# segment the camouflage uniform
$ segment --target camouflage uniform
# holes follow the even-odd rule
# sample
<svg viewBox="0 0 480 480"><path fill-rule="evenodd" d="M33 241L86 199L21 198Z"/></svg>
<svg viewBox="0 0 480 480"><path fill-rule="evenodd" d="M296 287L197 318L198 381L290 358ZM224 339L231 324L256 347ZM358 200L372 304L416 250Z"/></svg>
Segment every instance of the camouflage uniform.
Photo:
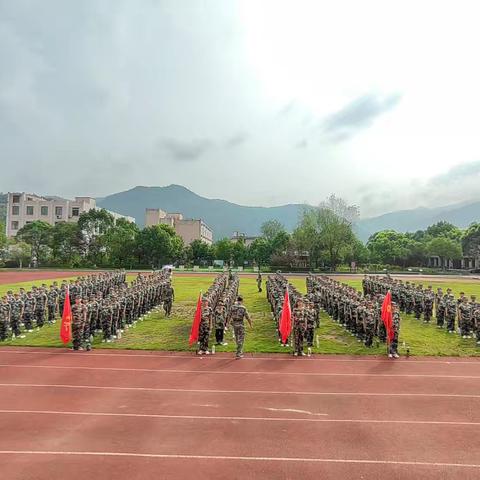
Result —
<svg viewBox="0 0 480 480"><path fill-rule="evenodd" d="M47 303L48 319L48 323L55 323L55 319L57 310L58 300L59 295L55 288L52 285L47 295Z"/></svg>
<svg viewBox="0 0 480 480"><path fill-rule="evenodd" d="M305 308L302 306L297 306L293 311L293 326L294 348L294 355L304 355L303 348L304 338L307 324L306 319Z"/></svg>
<svg viewBox="0 0 480 480"><path fill-rule="evenodd" d="M239 302L235 302L231 309L230 316L234 330L236 345L237 345L236 354L237 359L243 355L243 349L245 334L244 319L250 319L248 312L245 306Z"/></svg>
<svg viewBox="0 0 480 480"><path fill-rule="evenodd" d="M82 348L83 340L83 334L85 326L86 318L86 309L84 305L80 301L75 303L72 307L72 342L74 350L78 350Z"/></svg>
<svg viewBox="0 0 480 480"><path fill-rule="evenodd" d="M8 331L10 320L10 304L9 304L6 296L0 301L0 341L6 340L8 337Z"/></svg>
<svg viewBox="0 0 480 480"><path fill-rule="evenodd" d="M212 309L207 305L203 305L201 313L201 319L199 327L199 352L208 352L208 347L210 331L212 318Z"/></svg>

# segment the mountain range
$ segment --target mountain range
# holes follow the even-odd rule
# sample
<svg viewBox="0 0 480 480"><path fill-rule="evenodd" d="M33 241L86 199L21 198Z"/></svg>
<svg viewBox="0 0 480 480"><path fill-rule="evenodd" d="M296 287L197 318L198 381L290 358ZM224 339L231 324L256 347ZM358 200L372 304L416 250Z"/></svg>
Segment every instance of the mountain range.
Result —
<svg viewBox="0 0 480 480"><path fill-rule="evenodd" d="M126 215L133 216L140 227L144 226L145 208L158 208L171 213L180 212L186 218L202 218L212 229L216 240L231 236L237 231L250 236L259 235L262 223L274 219L280 221L289 232L295 228L304 209L312 207L302 204L290 204L274 207L258 207L244 206L219 199L209 199L198 195L182 186L170 185L163 187L152 187L138 186L128 190L97 199L98 206ZM365 242L370 235L380 230L393 229L403 232L424 229L430 225L442 220L447 221L461 228L466 228L472 221L480 221L480 201L433 208L421 208L391 212L378 216L359 220L355 227L357 235ZM6 195L0 193L0 222L5 222L5 209Z"/></svg>
<svg viewBox="0 0 480 480"><path fill-rule="evenodd" d="M203 198L179 184L163 187L147 187L139 186L124 192L117 193L97 200L98 205L119 213L135 217L138 225L144 226L145 208L160 208L168 212L180 212L187 218L201 218L213 229L215 239L229 237L236 231L253 236L259 234L262 223L272 219L279 220L289 232L294 229L304 209L311 207L303 204L291 204L275 207L254 207L238 205L224 200ZM480 221L480 202L433 208L418 208L393 212L375 217L362 219L356 224L356 232L363 241L367 240L371 234L383 229L393 229L403 232L423 229L436 222L444 220L464 229L473 221Z"/></svg>

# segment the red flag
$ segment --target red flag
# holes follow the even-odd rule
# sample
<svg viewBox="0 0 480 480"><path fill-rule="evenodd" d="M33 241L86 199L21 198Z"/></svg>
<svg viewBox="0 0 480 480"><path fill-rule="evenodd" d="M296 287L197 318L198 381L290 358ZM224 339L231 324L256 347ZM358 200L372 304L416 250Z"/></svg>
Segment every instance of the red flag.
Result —
<svg viewBox="0 0 480 480"><path fill-rule="evenodd" d="M393 321L392 313L391 298L391 294L390 289L386 295L383 302L381 312L381 317L386 329L388 339L389 343L393 340L394 336Z"/></svg>
<svg viewBox="0 0 480 480"><path fill-rule="evenodd" d="M66 344L71 341L72 335L72 316L70 300L68 287L67 287L64 305L62 316L61 328L60 337L63 343Z"/></svg>
<svg viewBox="0 0 480 480"><path fill-rule="evenodd" d="M189 344L190 346L197 341L198 341L199 333L199 329L201 318L201 294L199 294L196 310L192 325L191 332L189 340Z"/></svg>
<svg viewBox="0 0 480 480"><path fill-rule="evenodd" d="M292 328L291 310L288 291L288 286L285 291L285 295L283 305L280 321L279 331L280 331L283 343L286 342L291 332Z"/></svg>

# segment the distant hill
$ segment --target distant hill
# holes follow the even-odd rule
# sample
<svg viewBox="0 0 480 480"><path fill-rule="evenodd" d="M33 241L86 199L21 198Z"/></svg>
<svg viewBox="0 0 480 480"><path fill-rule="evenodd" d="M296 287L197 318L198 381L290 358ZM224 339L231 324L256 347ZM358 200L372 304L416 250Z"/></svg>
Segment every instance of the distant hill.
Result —
<svg viewBox="0 0 480 480"><path fill-rule="evenodd" d="M364 241L368 240L369 236L378 231L388 229L393 229L402 232L414 232L425 228L440 221L447 221L461 228L467 228L471 222L480 221L480 202L473 203L433 208L419 208L408 210L397 211L374 217L360 220L356 227L357 235Z"/></svg>
<svg viewBox="0 0 480 480"><path fill-rule="evenodd" d="M236 231L252 235L258 235L263 222L274 219L280 221L290 232L295 228L304 205L298 204L291 204L275 207L257 207L241 206L224 200L203 198L182 186L176 185L171 185L164 187L146 187L138 186L130 190L111 195L97 200L97 204L102 207L125 215L134 216L139 227L144 225L146 208L160 208L165 211L173 213L177 212L182 213L185 218L201 218L212 228L216 240L230 236Z"/></svg>
<svg viewBox="0 0 480 480"><path fill-rule="evenodd" d="M224 200L204 198L182 186L171 185L164 187L146 187L138 186L132 189L97 199L97 205L122 214L135 217L138 225L143 228L146 208L160 208L166 211L182 213L185 218L201 218L214 230L214 239L229 237L236 231L251 235L258 235L263 222L274 219L281 222L289 232L294 230L303 209L307 206L300 204L290 204L274 207L251 207L238 205ZM368 240L369 236L380 230L393 229L403 232L424 229L430 225L442 220L447 221L461 228L465 228L474 221L480 221L480 201L464 204L459 204L433 208L419 208L392 212L370 218L361 219L355 227L357 235L364 241ZM7 195L0 193L0 223L5 221Z"/></svg>

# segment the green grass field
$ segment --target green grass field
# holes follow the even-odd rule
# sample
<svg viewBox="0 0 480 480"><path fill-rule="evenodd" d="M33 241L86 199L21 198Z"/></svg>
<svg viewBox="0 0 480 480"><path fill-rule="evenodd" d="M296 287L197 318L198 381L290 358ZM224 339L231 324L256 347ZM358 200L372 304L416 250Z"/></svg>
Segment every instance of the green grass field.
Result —
<svg viewBox="0 0 480 480"><path fill-rule="evenodd" d="M212 282L213 276L174 276L174 284L176 297L171 318L165 319L162 312L152 312L134 327L126 331L122 339L109 344L100 344L100 338L95 339L94 346L113 349L123 348L128 349L191 351L196 350L188 345L189 333L199 291L205 291ZM437 330L434 324L426 325L412 317L403 315L400 333L400 353L404 354L408 346L411 355L480 356L480 348L476 347L474 339L462 339L457 335L450 335L443 330ZM241 277L240 290L254 323L252 331L247 325L245 352L285 352L290 350L279 346L277 340L275 326L270 314L270 309L264 292L258 294L254 278ZM385 352L385 345L381 344L369 349L365 347L322 312L321 317L321 325L317 332L319 339L319 347L315 346L313 353L356 354L381 354ZM55 324L29 334L26 338L1 343L5 345L43 346L58 347L63 346L59 339L59 321ZM455 280L448 282L432 282L433 287L441 286L445 290L449 285L457 296L463 290L467 295L476 294L480 299L480 282ZM0 293L4 294L9 289L16 291L21 286L28 288L34 284L51 283L49 280L10 285L0 285ZM229 331L225 340L230 344L225 347L217 347L217 351L234 351L234 342ZM292 277L290 281L301 291L305 292L305 278ZM360 289L361 279L345 282Z"/></svg>

